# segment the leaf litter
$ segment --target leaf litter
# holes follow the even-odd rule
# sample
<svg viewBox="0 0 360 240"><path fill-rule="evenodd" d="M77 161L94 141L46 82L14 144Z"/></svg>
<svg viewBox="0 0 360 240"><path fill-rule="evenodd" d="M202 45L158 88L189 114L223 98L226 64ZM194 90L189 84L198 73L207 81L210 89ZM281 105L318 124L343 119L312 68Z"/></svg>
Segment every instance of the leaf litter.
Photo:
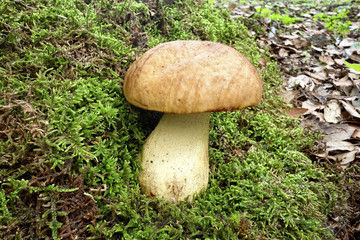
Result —
<svg viewBox="0 0 360 240"><path fill-rule="evenodd" d="M254 31L252 33L258 37L258 44L260 48L268 50L271 56L278 64L283 76L283 90L281 97L290 106L286 111L288 116L298 118L303 127L312 131L319 132L323 136L309 154L313 160L323 166L336 169L334 174L344 176L347 181L342 183L348 191L349 197L346 213L339 211L332 214L329 218L328 225L332 228L337 238L344 239L360 239L360 169L360 64L360 5L358 1L343 3L327 1L321 1L320 5L296 2L296 4L265 1L257 6L241 6L230 9L233 18L238 17L253 17L260 13L259 9L269 9L274 12L280 12L283 16L287 15L300 20L288 25L280 21L271 20L271 16L264 16L256 18L264 34L259 34ZM345 11L349 12L344 18L331 21L314 20L321 13L327 14L328 19L334 18ZM341 34L331 27L336 25L341 30L341 21L351 21L347 31Z"/></svg>

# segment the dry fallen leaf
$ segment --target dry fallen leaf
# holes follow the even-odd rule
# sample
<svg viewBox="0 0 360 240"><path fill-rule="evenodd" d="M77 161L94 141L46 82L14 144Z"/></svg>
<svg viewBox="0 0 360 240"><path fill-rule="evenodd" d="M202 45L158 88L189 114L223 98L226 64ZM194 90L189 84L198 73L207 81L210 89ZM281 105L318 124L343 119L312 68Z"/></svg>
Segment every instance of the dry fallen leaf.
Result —
<svg viewBox="0 0 360 240"><path fill-rule="evenodd" d="M320 61L327 64L327 65L331 65L330 66L335 64L335 63L331 56L322 54L319 58Z"/></svg>
<svg viewBox="0 0 360 240"><path fill-rule="evenodd" d="M289 104L293 101L298 93L297 91L293 91L289 90L290 91L282 91L280 94L281 99L286 103Z"/></svg>
<svg viewBox="0 0 360 240"><path fill-rule="evenodd" d="M344 64L345 59L343 58L337 59L339 58L335 59L334 58L335 63L341 66L345 65Z"/></svg>
<svg viewBox="0 0 360 240"><path fill-rule="evenodd" d="M287 49L281 48L280 48L279 52L279 56L283 58L289 56L289 51L285 50Z"/></svg>
<svg viewBox="0 0 360 240"><path fill-rule="evenodd" d="M332 123L338 123L341 119L341 107L337 100L333 101L329 101L324 109L324 118L327 122Z"/></svg>
<svg viewBox="0 0 360 240"><path fill-rule="evenodd" d="M353 45L357 42L356 39L350 38L346 38L344 39L339 43L339 47L345 48L343 47L349 47Z"/></svg>
<svg viewBox="0 0 360 240"><path fill-rule="evenodd" d="M279 35L279 37L287 39L287 40L284 41L284 45L288 45L295 46L295 48L299 49L304 47L312 45L310 44L312 43L303 38L297 35Z"/></svg>
<svg viewBox="0 0 360 240"><path fill-rule="evenodd" d="M264 58L260 58L258 61L262 66L266 66L267 64L267 59L263 57Z"/></svg>
<svg viewBox="0 0 360 240"><path fill-rule="evenodd" d="M326 75L325 71L318 72L312 73L314 72L305 71L304 74L308 75L308 76L316 79L319 80L323 81L327 79L327 73Z"/></svg>
<svg viewBox="0 0 360 240"><path fill-rule="evenodd" d="M351 92L350 95L355 97L357 98L351 101L353 102L351 102L353 106L355 109L360 111L360 91L355 87L354 87Z"/></svg>
<svg viewBox="0 0 360 240"><path fill-rule="evenodd" d="M355 150L353 151L347 152L335 155L336 159L340 162L340 164L344 165L349 163L355 160L356 153L359 151Z"/></svg>
<svg viewBox="0 0 360 240"><path fill-rule="evenodd" d="M298 39L294 39L293 42L294 46L298 49L312 45L311 44L311 42L310 42L305 39L301 38L296 38Z"/></svg>
<svg viewBox="0 0 360 240"><path fill-rule="evenodd" d="M310 114L316 117L317 117L318 121L321 122L325 122L326 121L324 117L324 114L323 113L314 111L315 112L313 112Z"/></svg>
<svg viewBox="0 0 360 240"><path fill-rule="evenodd" d="M309 114L317 110L320 110L324 108L324 105L320 104L316 104L309 100L306 101L302 103L302 108L307 109L309 110L304 114Z"/></svg>
<svg viewBox="0 0 360 240"><path fill-rule="evenodd" d="M354 138L359 139L360 137L360 129L355 129L355 130L351 136L351 138Z"/></svg>
<svg viewBox="0 0 360 240"><path fill-rule="evenodd" d="M349 79L348 75L346 75L342 78L337 80L334 80L333 82L335 86L344 87L353 86L353 82L350 80Z"/></svg>
<svg viewBox="0 0 360 240"><path fill-rule="evenodd" d="M360 72L358 72L352 69L350 69L350 72L348 74L349 78L356 83L356 82L360 80Z"/></svg>
<svg viewBox="0 0 360 240"><path fill-rule="evenodd" d="M360 55L356 53L352 53L350 57L350 59L354 61L355 62L360 63Z"/></svg>
<svg viewBox="0 0 360 240"><path fill-rule="evenodd" d="M344 141L328 141L330 142L326 142L326 150L327 152L336 151L352 151L356 148L355 147L352 143Z"/></svg>
<svg viewBox="0 0 360 240"><path fill-rule="evenodd" d="M319 86L315 91L315 93L319 95L320 96L327 97L333 95L333 84L323 84Z"/></svg>
<svg viewBox="0 0 360 240"><path fill-rule="evenodd" d="M288 80L289 84L286 88L288 89L286 90L290 90L293 88L297 86L302 86L300 87L308 91L313 91L314 87L315 87L315 83L314 83L313 79L305 75L300 75L296 77L290 77L289 82Z"/></svg>
<svg viewBox="0 0 360 240"><path fill-rule="evenodd" d="M287 112L286 110L286 114L291 117L296 118L297 118L302 115L308 111L308 109L304 108L291 107Z"/></svg>
<svg viewBox="0 0 360 240"><path fill-rule="evenodd" d="M354 133L358 128L355 127L348 124L332 124L326 123L320 125L321 132L325 135L323 139L325 141L334 141L347 140L351 138Z"/></svg>
<svg viewBox="0 0 360 240"><path fill-rule="evenodd" d="M352 105L342 100L340 100L340 101L344 107L347 112L352 116L358 118L360 118L360 115Z"/></svg>

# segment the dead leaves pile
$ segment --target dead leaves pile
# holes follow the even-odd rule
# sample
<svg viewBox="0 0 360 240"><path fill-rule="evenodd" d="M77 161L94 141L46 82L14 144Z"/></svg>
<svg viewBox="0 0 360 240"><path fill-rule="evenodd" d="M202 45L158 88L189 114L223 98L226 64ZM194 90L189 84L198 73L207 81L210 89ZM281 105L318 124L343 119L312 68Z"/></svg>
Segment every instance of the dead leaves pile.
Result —
<svg viewBox="0 0 360 240"><path fill-rule="evenodd" d="M308 7L304 9L300 6L285 6L285 3L279 3L276 7L281 9L286 7L292 10L293 16L302 20L287 26L278 21L274 21L267 18L259 18L260 24L265 31L264 35L260 37L258 44L261 50L268 49L273 59L277 62L282 74L284 91L282 95L283 100L292 107L286 113L292 117L300 117L303 127L315 131L320 130L324 137L325 147L322 152L316 152L317 157L327 158L339 162L342 169L346 169L350 163L360 158L360 150L358 146L360 142L360 73L346 66L345 62L360 64L360 10L350 19L353 23L347 36L338 36L327 30L324 22L312 20L315 15L325 10L327 14L332 15L337 13L329 11L338 6L327 6L320 9ZM232 9L233 17L241 16L250 17L256 14L256 7L240 6ZM272 5L260 6L271 9ZM267 62L260 62L263 66Z"/></svg>
<svg viewBox="0 0 360 240"><path fill-rule="evenodd" d="M286 74L283 75L284 79L284 88L283 99L293 106L287 114L293 117L297 117L302 116L301 121L303 127L315 131L319 130L324 136L325 148L320 152L314 154L319 157L328 158L337 162L340 168L345 169L358 157L360 148L357 146L360 138L360 73L346 67L343 61L348 61L359 58L360 62L360 42L349 38L327 45L323 48L316 46L312 36L303 37L297 36L296 38L292 38L295 42L291 45L297 52L288 53L288 50L279 50L279 57L276 61L284 63L280 65ZM328 38L326 31L318 34L316 39L323 38L325 42ZM289 45L291 41L288 41L291 35L280 35L279 39L287 39L285 44ZM310 46L299 53L299 47L298 42L302 42L301 49L306 46ZM358 45L359 47L352 47Z"/></svg>
<svg viewBox="0 0 360 240"><path fill-rule="evenodd" d="M336 168L336 175L343 175L347 182L342 182L349 194L346 213L340 211L330 216L328 224L334 231L335 236L342 239L360 239L360 172L359 168L360 164L360 73L346 66L345 61L352 64L360 64L360 3L354 2L332 5L309 6L302 3L291 5L287 3L271 3L260 6L228 6L233 18L239 17L254 18L264 31L263 35L258 36L258 45L262 51L268 50L273 60L277 62L282 73L283 83L283 92L281 97L290 106L286 111L289 116L297 118L305 129L319 132L324 136L312 151L311 156L315 161L328 168ZM354 23L349 27L350 31L346 36L340 36L326 29L325 23L319 20L314 21L314 16L319 13L324 13L329 16L336 15L338 9L348 9L348 19ZM301 20L289 25L285 25L280 21L276 21L265 18L256 17L258 7L267 8L275 12L284 13ZM260 65L266 65L266 61L259 61ZM253 30L254 35L258 34Z"/></svg>

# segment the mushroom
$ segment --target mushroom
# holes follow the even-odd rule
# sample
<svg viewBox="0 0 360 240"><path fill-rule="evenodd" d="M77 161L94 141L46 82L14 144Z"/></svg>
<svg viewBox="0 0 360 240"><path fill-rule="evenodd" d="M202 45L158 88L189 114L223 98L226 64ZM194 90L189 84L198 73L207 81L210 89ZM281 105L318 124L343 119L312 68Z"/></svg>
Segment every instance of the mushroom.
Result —
<svg viewBox="0 0 360 240"><path fill-rule="evenodd" d="M146 195L162 197L167 200L175 203L187 199L192 202L194 193L199 193L207 187L209 175L208 143L210 112L238 110L246 107L256 105L262 98L262 82L256 68L240 53L235 49L219 43L205 41L179 40L161 44L147 51L132 64L126 73L123 88L126 99L132 104L143 109L164 112L163 116L158 125L146 140L140 155L141 170L139 174L139 180L141 188Z"/></svg>

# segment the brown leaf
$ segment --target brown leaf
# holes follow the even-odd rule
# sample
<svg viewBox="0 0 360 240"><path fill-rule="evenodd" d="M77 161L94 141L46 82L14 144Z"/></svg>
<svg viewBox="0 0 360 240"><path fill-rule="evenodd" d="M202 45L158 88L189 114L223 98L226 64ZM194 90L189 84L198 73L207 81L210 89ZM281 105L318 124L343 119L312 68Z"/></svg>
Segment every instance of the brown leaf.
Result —
<svg viewBox="0 0 360 240"><path fill-rule="evenodd" d="M340 56L342 55L342 51L341 51L337 49L336 50L334 46L333 48L327 48L326 51L326 55L332 56L337 55L335 56Z"/></svg>
<svg viewBox="0 0 360 240"><path fill-rule="evenodd" d="M323 84L319 86L318 87L315 91L315 93L319 95L319 96L323 96L327 97L333 93L335 91L331 89L333 89L333 85L331 84Z"/></svg>
<svg viewBox="0 0 360 240"><path fill-rule="evenodd" d="M312 45L311 44L311 43L305 39L297 35L279 35L279 37L287 39L287 40L284 41L284 44L287 45L295 46L295 48L299 49L304 47Z"/></svg>
<svg viewBox="0 0 360 240"><path fill-rule="evenodd" d="M279 48L285 48L291 52L301 54L302 52L303 51L298 50L295 48L285 45L283 45L279 44L274 41L272 41L272 45Z"/></svg>
<svg viewBox="0 0 360 240"><path fill-rule="evenodd" d="M335 155L336 159L341 162L339 163L343 165L344 165L349 163L355 160L356 153L359 151L356 150L348 152Z"/></svg>
<svg viewBox="0 0 360 240"><path fill-rule="evenodd" d="M332 141L347 140L351 138L352 138L353 133L357 130L357 128L348 124L339 124L333 125L335 124L331 124L325 123L327 124L321 124L320 127L322 134L324 134L324 141Z"/></svg>
<svg viewBox="0 0 360 240"><path fill-rule="evenodd" d="M309 110L304 114L309 114L317 110L320 110L324 108L325 107L321 104L314 104L312 101L308 100L302 103L302 108L307 109Z"/></svg>
<svg viewBox="0 0 360 240"><path fill-rule="evenodd" d="M324 118L327 122L332 123L338 123L341 119L341 108L339 103L337 102L339 101L331 101L327 103L325 108L324 111Z"/></svg>
<svg viewBox="0 0 360 240"><path fill-rule="evenodd" d="M358 118L360 118L360 115L352 105L342 100L340 100L340 101L344 107L347 112L352 116Z"/></svg>
<svg viewBox="0 0 360 240"><path fill-rule="evenodd" d="M298 118L300 116L304 114L309 110L305 108L301 108L293 107L287 111L286 110L286 114L290 117L294 118Z"/></svg>
<svg viewBox="0 0 360 240"><path fill-rule="evenodd" d="M289 104L291 103L298 93L298 91L290 91L292 90L286 91L285 90L280 93L281 100L282 99L285 103Z"/></svg>
<svg viewBox="0 0 360 240"><path fill-rule="evenodd" d="M311 44L311 42L310 42L305 39L301 38L298 38L293 40L293 45L298 49L312 45Z"/></svg>
<svg viewBox="0 0 360 240"><path fill-rule="evenodd" d="M335 64L335 63L331 56L325 55L321 55L319 58L320 61L327 64L327 65L331 65Z"/></svg>
<svg viewBox="0 0 360 240"><path fill-rule="evenodd" d="M345 65L344 64L345 59L343 58L339 58L341 59L334 59L335 63L341 66Z"/></svg>
<svg viewBox="0 0 360 240"><path fill-rule="evenodd" d="M319 121L321 122L325 122L324 114L323 113L314 111L315 112L311 112L311 115L313 115L318 118Z"/></svg>
<svg viewBox="0 0 360 240"><path fill-rule="evenodd" d="M289 46L294 46L293 41L291 40L285 40L283 43L284 45Z"/></svg>
<svg viewBox="0 0 360 240"><path fill-rule="evenodd" d="M355 138L359 139L360 137L360 129L356 129L351 136L351 138Z"/></svg>
<svg viewBox="0 0 360 240"><path fill-rule="evenodd" d="M303 74L296 77L290 77L288 83L289 81L289 83L288 87L285 87L289 90L294 87L298 86L298 85L302 87L304 89L308 91L313 91L314 87L315 87L315 83L314 83L313 79Z"/></svg>
<svg viewBox="0 0 360 240"><path fill-rule="evenodd" d="M353 82L349 80L348 74L347 76L346 74L343 78L336 80L333 81L333 82L335 86L344 87L353 86Z"/></svg>
<svg viewBox="0 0 360 240"><path fill-rule="evenodd" d="M288 56L289 55L289 51L285 50L287 49L281 48L280 48L279 52L279 56L283 58Z"/></svg>
<svg viewBox="0 0 360 240"><path fill-rule="evenodd" d="M266 66L267 64L267 59L263 57L264 58L260 58L258 61L262 66Z"/></svg>
<svg viewBox="0 0 360 240"><path fill-rule="evenodd" d="M350 72L348 74L349 78L356 84L358 84L360 80L360 73L354 70L355 69L350 69Z"/></svg>
<svg viewBox="0 0 360 240"><path fill-rule="evenodd" d="M305 71L304 73L309 76L318 80L319 80L323 81L327 79L327 75L325 71L317 72L313 73L308 71Z"/></svg>
<svg viewBox="0 0 360 240"><path fill-rule="evenodd" d="M353 53L352 55L351 53L350 59L358 63L360 63L360 55L355 53Z"/></svg>
<svg viewBox="0 0 360 240"><path fill-rule="evenodd" d="M356 148L355 147L352 143L345 141L328 141L330 142L326 142L326 150L327 152L334 151L352 151Z"/></svg>
<svg viewBox="0 0 360 240"><path fill-rule="evenodd" d="M358 99L352 100L352 104L355 109L360 111L360 91L355 87L354 87L351 92L350 95L355 97Z"/></svg>

